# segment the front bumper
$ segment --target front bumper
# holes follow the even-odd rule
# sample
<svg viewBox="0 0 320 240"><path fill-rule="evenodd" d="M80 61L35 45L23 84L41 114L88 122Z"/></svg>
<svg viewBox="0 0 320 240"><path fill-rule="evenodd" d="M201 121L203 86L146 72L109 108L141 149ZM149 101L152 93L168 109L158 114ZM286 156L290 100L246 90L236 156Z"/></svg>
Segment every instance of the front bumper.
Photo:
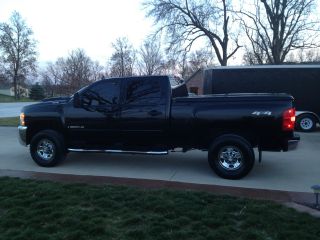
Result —
<svg viewBox="0 0 320 240"><path fill-rule="evenodd" d="M291 138L288 142L288 149L286 150L292 150L296 149L300 140L300 136L298 134L294 134L293 138Z"/></svg>
<svg viewBox="0 0 320 240"><path fill-rule="evenodd" d="M19 141L21 145L26 146L27 146L27 126L18 126L19 137Z"/></svg>

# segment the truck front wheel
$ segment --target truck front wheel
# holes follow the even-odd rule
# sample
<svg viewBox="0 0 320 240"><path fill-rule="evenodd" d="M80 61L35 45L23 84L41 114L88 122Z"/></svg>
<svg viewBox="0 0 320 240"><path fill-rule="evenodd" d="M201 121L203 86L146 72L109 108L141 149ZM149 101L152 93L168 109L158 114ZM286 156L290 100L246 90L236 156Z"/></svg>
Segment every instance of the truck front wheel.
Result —
<svg viewBox="0 0 320 240"><path fill-rule="evenodd" d="M208 160L211 167L215 173L219 176L223 178L230 179L239 179L245 176L250 172L254 165L254 161L255 159L253 150L249 142L240 136L236 135L228 134L219 137L214 141L209 150L208 155Z"/></svg>
<svg viewBox="0 0 320 240"><path fill-rule="evenodd" d="M36 134L32 139L30 145L30 152L33 159L38 165L45 167L51 167L56 165L64 159L66 155L65 145L64 144L64 140L61 134L55 131L51 130L43 130Z"/></svg>

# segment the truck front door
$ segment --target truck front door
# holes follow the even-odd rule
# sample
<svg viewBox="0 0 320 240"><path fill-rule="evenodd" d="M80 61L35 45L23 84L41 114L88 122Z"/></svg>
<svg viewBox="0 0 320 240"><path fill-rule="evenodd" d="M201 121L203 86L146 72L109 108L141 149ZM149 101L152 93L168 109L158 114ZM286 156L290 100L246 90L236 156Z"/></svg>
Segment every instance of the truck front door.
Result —
<svg viewBox="0 0 320 240"><path fill-rule="evenodd" d="M80 93L81 105L80 107L73 107L72 104L65 108L65 113L66 129L68 137L69 146L76 148L107 149L115 142L119 129L117 125L120 112L119 102L120 96L120 87L121 79L107 79L93 84Z"/></svg>

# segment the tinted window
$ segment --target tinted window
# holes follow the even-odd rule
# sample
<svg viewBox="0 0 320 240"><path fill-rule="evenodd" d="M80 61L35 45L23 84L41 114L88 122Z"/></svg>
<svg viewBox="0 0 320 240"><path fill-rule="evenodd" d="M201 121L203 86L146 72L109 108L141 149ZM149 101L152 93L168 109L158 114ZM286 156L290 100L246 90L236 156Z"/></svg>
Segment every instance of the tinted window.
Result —
<svg viewBox="0 0 320 240"><path fill-rule="evenodd" d="M141 104L155 104L160 102L161 98L161 92L160 83L158 79L144 78L146 79L136 79L132 78L134 79L128 79L126 89L125 95L126 99L126 103Z"/></svg>
<svg viewBox="0 0 320 240"><path fill-rule="evenodd" d="M120 86L119 82L114 80L109 80L111 81L104 81L95 85L84 92L84 98L88 99L90 101L90 105L93 106L109 105L114 104L118 104L119 102L119 98Z"/></svg>

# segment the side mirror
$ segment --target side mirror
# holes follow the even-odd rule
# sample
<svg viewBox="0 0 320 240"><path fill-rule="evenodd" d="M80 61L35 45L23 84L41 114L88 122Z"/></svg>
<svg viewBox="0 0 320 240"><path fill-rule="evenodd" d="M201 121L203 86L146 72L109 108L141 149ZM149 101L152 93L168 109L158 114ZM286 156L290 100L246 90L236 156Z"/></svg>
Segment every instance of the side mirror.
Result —
<svg viewBox="0 0 320 240"><path fill-rule="evenodd" d="M81 98L78 92L76 92L73 97L73 106L76 108L80 108L81 106Z"/></svg>

